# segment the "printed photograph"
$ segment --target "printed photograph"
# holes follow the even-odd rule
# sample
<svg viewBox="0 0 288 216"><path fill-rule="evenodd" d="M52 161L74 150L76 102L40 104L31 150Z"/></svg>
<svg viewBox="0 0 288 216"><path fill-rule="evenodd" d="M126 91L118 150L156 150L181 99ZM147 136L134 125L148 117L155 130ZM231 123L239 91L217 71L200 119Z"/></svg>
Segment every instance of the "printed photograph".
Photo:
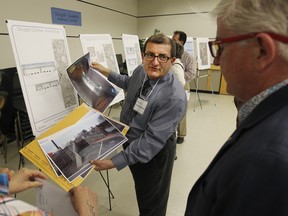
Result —
<svg viewBox="0 0 288 216"><path fill-rule="evenodd" d="M95 112L86 117L69 128L65 133L43 142L39 141L39 144L44 152L49 158L50 160L68 181L72 181L79 176L83 175L93 167L89 162L91 160L99 160L108 155L124 143L127 139L118 129L99 113Z"/></svg>
<svg viewBox="0 0 288 216"><path fill-rule="evenodd" d="M75 62L67 69L68 75L74 87L80 96L88 105L101 112L104 112L105 110L117 95L118 91L101 75L97 71L92 69L89 64L89 53L88 53L82 57Z"/></svg>

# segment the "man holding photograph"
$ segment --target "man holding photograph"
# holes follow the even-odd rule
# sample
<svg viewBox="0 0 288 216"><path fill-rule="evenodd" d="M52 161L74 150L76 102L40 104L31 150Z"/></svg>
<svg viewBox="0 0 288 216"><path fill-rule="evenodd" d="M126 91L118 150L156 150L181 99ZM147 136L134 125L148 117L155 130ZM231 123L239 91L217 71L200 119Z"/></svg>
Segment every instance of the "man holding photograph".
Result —
<svg viewBox="0 0 288 216"><path fill-rule="evenodd" d="M169 194L170 185L176 147L175 136L176 128L185 113L187 103L186 96L183 87L170 70L175 58L175 44L170 38L162 34L158 34L149 37L144 46L143 61L143 65L139 65L134 71L131 77L124 75L117 74L97 63L92 63L92 67L108 77L109 80L124 90L127 94L120 117L121 122L128 124L130 128L127 134L128 142L124 144L124 150L113 157L109 160L94 161L96 171L114 168L120 170L129 165L134 181L138 205L141 216L165 216Z"/></svg>

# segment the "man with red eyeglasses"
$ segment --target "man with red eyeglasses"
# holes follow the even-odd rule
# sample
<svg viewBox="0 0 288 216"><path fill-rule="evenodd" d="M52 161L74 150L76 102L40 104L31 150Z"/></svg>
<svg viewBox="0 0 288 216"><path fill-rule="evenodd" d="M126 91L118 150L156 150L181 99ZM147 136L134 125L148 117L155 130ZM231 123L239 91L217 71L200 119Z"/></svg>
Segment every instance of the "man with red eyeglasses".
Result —
<svg viewBox="0 0 288 216"><path fill-rule="evenodd" d="M243 102L238 113L239 126L220 150L206 170L194 185L189 195L185 215L194 216L288 216L288 210L288 96L288 7L287 0L264 1L260 0L221 0L212 13L217 19L217 34L216 41L209 43L211 53L214 58L214 64L219 65L227 83L227 91Z"/></svg>

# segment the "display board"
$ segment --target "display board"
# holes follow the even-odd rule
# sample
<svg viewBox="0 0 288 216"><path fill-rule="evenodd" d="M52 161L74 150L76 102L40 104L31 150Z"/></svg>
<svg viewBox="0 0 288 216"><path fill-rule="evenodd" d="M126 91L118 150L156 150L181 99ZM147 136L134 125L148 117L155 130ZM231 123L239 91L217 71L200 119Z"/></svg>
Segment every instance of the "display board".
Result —
<svg viewBox="0 0 288 216"><path fill-rule="evenodd" d="M116 57L114 46L112 40L112 38L110 34L81 34L80 36L81 46L82 44L83 53L85 54L89 52L90 54L90 62L94 61L101 64L115 72L120 73ZM118 87L112 83L110 82L117 90L119 92L112 102L111 101L110 106L123 100L124 100L125 96L123 90Z"/></svg>
<svg viewBox="0 0 288 216"><path fill-rule="evenodd" d="M194 57L195 56L194 51L194 42L193 37L187 37L186 43L184 45L184 50L185 50L191 55Z"/></svg>
<svg viewBox="0 0 288 216"><path fill-rule="evenodd" d="M142 60L140 48L139 39L137 35L134 35L122 34L122 38L124 49L125 56L126 60L127 69L128 71L128 75L130 76L132 75L134 70L138 65L142 64Z"/></svg>
<svg viewBox="0 0 288 216"><path fill-rule="evenodd" d="M55 25L9 20L6 21L15 59L21 86L33 134L37 137L43 132L64 117L78 106L78 99L76 94L67 75L66 69L71 63L70 55L67 43L65 30L63 26Z"/></svg>
<svg viewBox="0 0 288 216"><path fill-rule="evenodd" d="M209 39L207 38L196 38L197 56L198 70L201 70L210 69L211 65L210 60L210 56L208 44Z"/></svg>

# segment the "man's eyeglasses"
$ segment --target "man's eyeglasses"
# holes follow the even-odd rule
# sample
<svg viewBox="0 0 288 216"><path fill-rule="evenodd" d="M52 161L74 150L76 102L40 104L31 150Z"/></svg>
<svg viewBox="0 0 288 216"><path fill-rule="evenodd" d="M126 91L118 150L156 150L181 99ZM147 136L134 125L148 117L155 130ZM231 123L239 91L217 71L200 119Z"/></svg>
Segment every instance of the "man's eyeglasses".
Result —
<svg viewBox="0 0 288 216"><path fill-rule="evenodd" d="M145 60L152 61L156 58L158 58L158 61L162 63L166 63L170 58L171 60L171 57L169 57L164 54L159 54L157 57L154 53L148 52L143 54L145 55L144 56Z"/></svg>
<svg viewBox="0 0 288 216"><path fill-rule="evenodd" d="M221 46L221 44L228 43L236 42L249 39L257 36L257 35L262 32L256 32L258 33L253 33L242 35L226 38L219 40L214 41L210 41L208 42L211 55L215 58L219 58L223 50L223 46ZM274 39L284 43L288 43L288 37L272 33L263 32L269 35Z"/></svg>

